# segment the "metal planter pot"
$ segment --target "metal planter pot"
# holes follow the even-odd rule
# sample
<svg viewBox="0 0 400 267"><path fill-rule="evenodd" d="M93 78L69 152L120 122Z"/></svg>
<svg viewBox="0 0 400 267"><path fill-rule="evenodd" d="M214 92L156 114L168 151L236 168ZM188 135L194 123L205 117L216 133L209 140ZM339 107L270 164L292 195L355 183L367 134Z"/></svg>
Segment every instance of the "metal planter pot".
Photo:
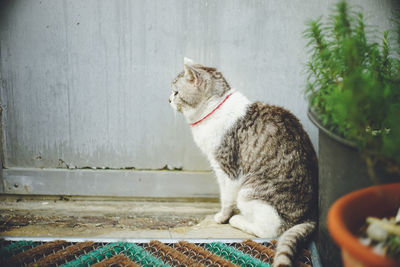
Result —
<svg viewBox="0 0 400 267"><path fill-rule="evenodd" d="M319 143L318 147L319 173L319 227L317 235L317 248L319 252L323 266L341 266L341 257L339 248L334 243L329 235L327 227L327 216L329 208L337 199L346 194L359 189L376 184L369 177L366 165L357 148L354 144L332 133L323 126L316 115L309 108L308 113L309 118L319 129ZM379 183L386 183L393 182L393 180L382 178Z"/></svg>

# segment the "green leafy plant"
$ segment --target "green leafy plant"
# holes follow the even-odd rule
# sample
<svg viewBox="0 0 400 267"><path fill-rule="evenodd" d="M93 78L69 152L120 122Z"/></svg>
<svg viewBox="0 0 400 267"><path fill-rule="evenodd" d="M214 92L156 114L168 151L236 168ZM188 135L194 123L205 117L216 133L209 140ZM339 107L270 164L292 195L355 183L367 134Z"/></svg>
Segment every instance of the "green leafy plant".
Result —
<svg viewBox="0 0 400 267"><path fill-rule="evenodd" d="M333 15L324 24L321 18L310 21L304 35L308 42L310 56L306 66L308 75L306 91L311 109L317 115L324 126L336 134L356 143L367 161L371 173L373 166L379 163L400 174L400 29L400 23L396 23L397 27L396 31L385 31L381 38L374 36L375 29L366 26L362 13L353 13L345 1L341 1L337 4Z"/></svg>
<svg viewBox="0 0 400 267"><path fill-rule="evenodd" d="M390 235L387 242L387 254L398 261L400 261L400 236L396 235Z"/></svg>

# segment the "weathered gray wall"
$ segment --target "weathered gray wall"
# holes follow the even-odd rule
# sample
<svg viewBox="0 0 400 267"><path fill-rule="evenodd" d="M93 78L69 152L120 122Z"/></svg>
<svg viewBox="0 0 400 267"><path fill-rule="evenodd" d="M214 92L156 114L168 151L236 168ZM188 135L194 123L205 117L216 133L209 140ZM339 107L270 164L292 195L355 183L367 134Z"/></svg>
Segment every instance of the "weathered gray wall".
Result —
<svg viewBox="0 0 400 267"><path fill-rule="evenodd" d="M305 78L303 65L306 59L305 41L302 36L306 21L327 13L336 1L311 0L307 1L244 1L240 0L190 1L179 0L139 1L61 1L57 0L27 1L20 0L8 1L2 0L2 15L0 21L0 44L1 104L4 109L2 120L4 136L5 167L42 167L51 168L65 166L62 162L72 166L160 168L167 164L189 170L208 169L208 164L195 146L182 116L175 116L167 101L170 91L169 85L175 74L182 69L183 56L188 56L199 62L220 68L232 85L250 98L284 106L292 111L301 119L313 142L317 145L317 131L306 117L307 104L303 96ZM390 25L389 16L395 1L356 0L350 2L362 7L369 22L383 29Z"/></svg>

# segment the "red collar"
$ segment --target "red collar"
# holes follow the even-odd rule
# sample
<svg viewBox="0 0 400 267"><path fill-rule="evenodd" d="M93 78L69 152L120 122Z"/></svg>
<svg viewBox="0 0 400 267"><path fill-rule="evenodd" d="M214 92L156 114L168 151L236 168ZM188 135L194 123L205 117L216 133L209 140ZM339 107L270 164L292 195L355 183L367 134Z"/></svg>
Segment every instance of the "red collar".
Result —
<svg viewBox="0 0 400 267"><path fill-rule="evenodd" d="M234 93L229 93L231 94L228 94L222 102L208 114L206 116L199 120L191 124L192 127L200 123L204 120L210 116L225 103L225 101Z"/></svg>

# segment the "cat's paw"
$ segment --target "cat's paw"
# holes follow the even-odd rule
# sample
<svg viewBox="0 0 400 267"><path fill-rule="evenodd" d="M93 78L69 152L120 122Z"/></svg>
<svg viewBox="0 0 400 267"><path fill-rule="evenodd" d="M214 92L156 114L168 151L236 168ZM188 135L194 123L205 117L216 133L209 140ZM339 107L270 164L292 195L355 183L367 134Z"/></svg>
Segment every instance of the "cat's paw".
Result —
<svg viewBox="0 0 400 267"><path fill-rule="evenodd" d="M245 224L244 221L244 217L241 215L236 215L232 216L229 220L229 224L234 227L237 228L241 229L243 228L243 224Z"/></svg>
<svg viewBox="0 0 400 267"><path fill-rule="evenodd" d="M231 218L232 214L230 211L229 213L220 211L216 215L215 213L214 219L217 223L222 224L227 223L230 218Z"/></svg>

